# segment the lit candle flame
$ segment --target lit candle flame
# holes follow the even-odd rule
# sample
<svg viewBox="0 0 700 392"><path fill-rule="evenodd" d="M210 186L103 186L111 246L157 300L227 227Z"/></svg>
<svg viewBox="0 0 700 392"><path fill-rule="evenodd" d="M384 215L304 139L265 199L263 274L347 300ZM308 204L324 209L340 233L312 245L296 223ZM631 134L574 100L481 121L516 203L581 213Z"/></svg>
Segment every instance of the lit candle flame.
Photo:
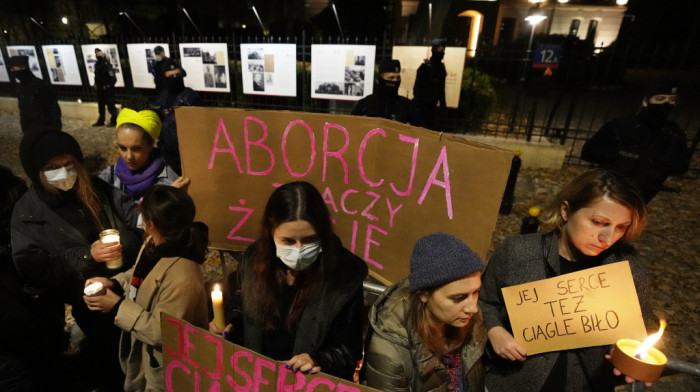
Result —
<svg viewBox="0 0 700 392"><path fill-rule="evenodd" d="M638 359L644 359L647 355L649 350L661 337L666 326L666 319L660 319L660 327L658 332L648 336L644 341L640 347L635 351L635 357Z"/></svg>
<svg viewBox="0 0 700 392"><path fill-rule="evenodd" d="M220 288L218 284L215 284L213 292L214 291L220 291Z"/></svg>

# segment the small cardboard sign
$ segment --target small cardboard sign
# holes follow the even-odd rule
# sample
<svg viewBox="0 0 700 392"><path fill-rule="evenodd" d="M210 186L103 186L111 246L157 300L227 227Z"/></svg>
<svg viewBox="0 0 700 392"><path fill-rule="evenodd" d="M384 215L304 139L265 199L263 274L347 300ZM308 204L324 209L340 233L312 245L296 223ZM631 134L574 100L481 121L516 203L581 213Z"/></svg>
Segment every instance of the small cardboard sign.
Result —
<svg viewBox="0 0 700 392"><path fill-rule="evenodd" d="M546 352L611 344L622 338L628 338L642 340L647 336L628 260L572 273L519 285L502 288L503 295L515 340L526 348L528 355Z"/></svg>
<svg viewBox="0 0 700 392"><path fill-rule="evenodd" d="M229 342L223 338L163 312L161 316L162 340L162 351L164 362L165 387L167 391L176 392L205 391L277 391L287 392L302 391L371 392L377 390L323 373L307 374L300 372L293 373L285 367L284 362L276 361Z"/></svg>

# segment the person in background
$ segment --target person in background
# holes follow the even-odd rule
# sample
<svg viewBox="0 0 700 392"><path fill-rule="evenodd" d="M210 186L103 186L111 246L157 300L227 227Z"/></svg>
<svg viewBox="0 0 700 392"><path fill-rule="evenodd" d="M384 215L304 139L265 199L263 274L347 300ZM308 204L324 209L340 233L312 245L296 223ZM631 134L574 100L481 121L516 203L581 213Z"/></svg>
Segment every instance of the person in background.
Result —
<svg viewBox="0 0 700 392"><path fill-rule="evenodd" d="M10 69L10 75L19 83L16 90L17 97L20 116L20 123L22 131L25 134L31 130L46 126L51 128L60 130L62 128L61 115L61 110L52 88L49 83L37 78L30 70L27 56L14 56L9 58L7 64Z"/></svg>
<svg viewBox="0 0 700 392"><path fill-rule="evenodd" d="M158 144L165 160L173 169L178 175L182 175L176 119L174 108L180 106L199 106L201 103L201 98L193 89L184 86L184 70L177 68L165 72L165 88L161 93L158 100L158 105L161 117L163 121L162 126L161 133L158 139Z"/></svg>
<svg viewBox="0 0 700 392"><path fill-rule="evenodd" d="M98 108L99 116L97 121L92 125L93 127L104 126L105 118L105 107L106 105L111 117L109 126L116 126L117 110L115 104L115 85L117 80L114 69L106 57L103 51L96 47L95 51L96 59L94 71L95 76L94 79L98 104Z"/></svg>
<svg viewBox="0 0 700 392"><path fill-rule="evenodd" d="M286 361L285 365L294 372L298 371L315 373L321 371L337 377L352 380L357 363L362 358L362 344L365 315L363 303L363 285L368 269L364 262L345 248L333 231L330 214L321 194L311 184L304 182L292 182L277 188L270 197L264 210L260 238L246 250L237 270L229 276L227 315L230 322L222 332L212 321L208 326L212 333L227 333L228 340L279 361Z"/></svg>
<svg viewBox="0 0 700 392"><path fill-rule="evenodd" d="M612 392L616 383L622 383L614 376L620 374L605 357L610 350L609 345L557 351L530 355L514 338L501 290L502 288L536 281L621 261L628 260L643 315L649 315L650 280L647 271L627 243L641 233L646 221L646 209L644 200L634 185L622 175L611 170L595 169L583 173L561 189L545 213L545 223L553 227L553 231L546 234L533 233L507 238L495 251L484 274L479 305L484 315L484 323L491 347L486 376L486 387L491 392L521 390L525 386L532 391L577 391ZM627 377L627 382L635 381Z"/></svg>
<svg viewBox="0 0 700 392"><path fill-rule="evenodd" d="M156 92L158 95L165 87L165 73L172 70L179 69L183 77L187 75L185 71L176 60L165 56L165 52L163 46L156 46L153 50L156 61L153 68L153 73Z"/></svg>
<svg viewBox="0 0 700 392"><path fill-rule="evenodd" d="M77 141L68 133L44 128L41 132L26 133L20 144L20 158L26 174L33 181L28 191L15 204L11 220L11 241L14 264L25 284L24 291L41 307L43 320L53 336L62 336L65 322L65 303L72 305L72 313L78 325L87 338L81 348L91 368L80 375L106 387L121 385L123 378L117 359L118 331L107 318L91 314L82 300L83 283L86 278L97 276L110 276L133 265L141 242L141 234L137 226L138 217L137 204L120 191L96 177L90 176L84 166L83 154ZM100 243L99 235L105 229L119 230L120 243ZM116 259L121 255L123 262L121 269L108 269L105 262Z"/></svg>
<svg viewBox="0 0 700 392"><path fill-rule="evenodd" d="M363 372L368 386L384 391L401 391L424 392L437 390L454 391L484 391L484 369L482 361L486 337L482 322L482 315L477 305L481 283L481 272L486 268L481 258L459 239L447 233L434 233L417 240L410 259L410 273L408 277L387 289L375 302L370 311L370 330Z"/></svg>
<svg viewBox="0 0 700 392"><path fill-rule="evenodd" d="M379 66L377 79L374 90L372 94L358 101L351 114L360 116L379 117L390 119L405 123L417 124L418 122L412 102L408 99L399 95L398 90L401 83L401 66L399 60L388 59L381 62Z"/></svg>
<svg viewBox="0 0 700 392"><path fill-rule="evenodd" d="M642 108L636 115L609 121L590 139L583 146L581 156L584 160L618 171L626 176L638 187L648 204L664 187L664 183L668 176L684 174L689 166L690 156L686 143L686 134L677 124L668 118L671 111L678 104L677 84L667 81L659 81L650 85L642 102Z"/></svg>
<svg viewBox="0 0 700 392"><path fill-rule="evenodd" d="M165 391L164 363L162 353L161 316L163 312L202 328L206 328L208 315L206 294L199 265L204 262L208 238L208 227L200 222L194 222L195 206L191 198L182 190L169 186L157 185L148 190L141 205L144 227L148 237L141 250L137 262L130 270L109 278L97 277L86 280L85 287L99 281L106 290L104 295L84 296L84 300L90 310L108 313L113 316L115 325L122 330L120 344L119 358L126 375L123 391Z"/></svg>
<svg viewBox="0 0 700 392"><path fill-rule="evenodd" d="M426 59L417 70L413 93L414 93L414 102L419 115L420 126L430 129L435 129L435 113L436 105L440 105L443 110L446 108L445 91L445 81L447 74L445 66L442 61L445 55L446 39L434 39L431 43L431 50L432 54L429 60Z"/></svg>
<svg viewBox="0 0 700 392"><path fill-rule="evenodd" d="M189 179L181 177L166 163L155 143L161 133L161 121L157 113L151 110L136 111L129 108L123 108L117 119L116 142L120 156L115 164L105 169L99 176L103 180L122 190L134 200L140 200L151 186L160 184L178 187L187 186Z"/></svg>

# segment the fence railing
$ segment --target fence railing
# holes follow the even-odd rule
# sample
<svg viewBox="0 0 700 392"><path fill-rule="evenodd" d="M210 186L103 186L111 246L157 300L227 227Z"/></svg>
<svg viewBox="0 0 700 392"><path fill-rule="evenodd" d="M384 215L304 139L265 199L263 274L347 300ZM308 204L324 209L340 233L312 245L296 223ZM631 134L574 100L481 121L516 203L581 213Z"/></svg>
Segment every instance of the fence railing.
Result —
<svg viewBox="0 0 700 392"><path fill-rule="evenodd" d="M680 84L682 102L675 114L675 121L686 131L692 155L690 175L697 176L700 171L700 156L697 152L700 138L700 113L694 110L700 103L698 95L683 96L683 87L687 85L689 90L700 85L695 69L700 69L700 56L691 56L685 51L672 48L619 47L595 48L586 45L584 41L576 40L562 44L564 55L548 77L542 68L533 68L533 53L520 47L492 47L484 43L467 57L466 68L477 72L465 73L465 78L487 75L495 94L495 101L488 110L475 117L473 111L485 109L474 104L480 93L473 80L464 79L459 109L443 111L437 125L443 131L489 135L500 138L557 143L569 147L565 163L577 165L587 165L580 157L580 148L608 120L633 113L639 109L645 87L653 79L674 77ZM227 36L193 37L144 37L127 41L123 39L83 40L77 39L22 42L0 42L4 58L8 58L7 45L32 45L39 49L41 45L72 44L78 58L82 59L81 48L82 44L113 43L117 45L126 86L115 91L118 102L145 97L153 101L157 98L154 90L135 88L132 83L131 70L126 56L128 43L167 43L172 57L178 57L180 43L227 43L231 93L200 92L204 106L229 107L349 114L354 106L354 102L311 99L311 44L376 44L376 63L390 57L395 44L383 39L352 37L309 37L304 34L289 37L245 36L232 34ZM281 97L244 94L241 83L240 48L241 43L295 43L297 59L297 93L295 97ZM85 83L80 86L53 86L60 100L75 101L96 101L94 89ZM12 96L14 86L10 83L0 83L0 95ZM42 72L47 79L44 54L37 50ZM88 81L86 67L79 61L82 81ZM669 57L680 60L670 62Z"/></svg>

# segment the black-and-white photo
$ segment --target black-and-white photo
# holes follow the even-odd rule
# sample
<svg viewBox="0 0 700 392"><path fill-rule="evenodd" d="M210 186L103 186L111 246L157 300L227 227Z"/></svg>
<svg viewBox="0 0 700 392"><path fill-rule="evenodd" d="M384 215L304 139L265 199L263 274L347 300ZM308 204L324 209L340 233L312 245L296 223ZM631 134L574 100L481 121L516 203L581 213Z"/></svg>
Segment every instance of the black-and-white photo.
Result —
<svg viewBox="0 0 700 392"><path fill-rule="evenodd" d="M215 66L215 84L216 88L226 88L227 86L226 73L225 66L221 65L222 66Z"/></svg>
<svg viewBox="0 0 700 392"><path fill-rule="evenodd" d="M201 49L198 47L184 47L183 49L182 47L184 57L201 57Z"/></svg>
<svg viewBox="0 0 700 392"><path fill-rule="evenodd" d="M254 49L249 49L248 52L248 59L251 60L262 60L263 58L262 49L258 48Z"/></svg>
<svg viewBox="0 0 700 392"><path fill-rule="evenodd" d="M365 64L365 60L366 56L362 55L357 55L355 56L354 57L354 65L357 66L364 66Z"/></svg>
<svg viewBox="0 0 700 392"><path fill-rule="evenodd" d="M213 64L212 66L208 64L204 66L204 83L205 87L211 88L215 88Z"/></svg>
<svg viewBox="0 0 700 392"><path fill-rule="evenodd" d="M269 87L268 88L273 86L274 84L274 78L273 73L266 73L265 76L265 85Z"/></svg>
<svg viewBox="0 0 700 392"><path fill-rule="evenodd" d="M345 83L345 86L344 95L353 96L363 96L364 90L364 84L363 82L361 83Z"/></svg>
<svg viewBox="0 0 700 392"><path fill-rule="evenodd" d="M252 74L253 78L253 90L256 91L265 91L264 74L262 73L254 73Z"/></svg>
<svg viewBox="0 0 700 392"><path fill-rule="evenodd" d="M345 67L345 77L344 81L347 83L355 83L364 82L365 68L360 66L356 66L354 67Z"/></svg>
<svg viewBox="0 0 700 392"><path fill-rule="evenodd" d="M339 83L333 82L319 82L315 90L315 93L322 94L326 94L343 95L343 91Z"/></svg>
<svg viewBox="0 0 700 392"><path fill-rule="evenodd" d="M248 65L248 70L251 72L264 72L264 64L260 62L249 62Z"/></svg>
<svg viewBox="0 0 700 392"><path fill-rule="evenodd" d="M205 64L217 64L217 58L216 53L212 54L208 51L202 51L202 62Z"/></svg>

